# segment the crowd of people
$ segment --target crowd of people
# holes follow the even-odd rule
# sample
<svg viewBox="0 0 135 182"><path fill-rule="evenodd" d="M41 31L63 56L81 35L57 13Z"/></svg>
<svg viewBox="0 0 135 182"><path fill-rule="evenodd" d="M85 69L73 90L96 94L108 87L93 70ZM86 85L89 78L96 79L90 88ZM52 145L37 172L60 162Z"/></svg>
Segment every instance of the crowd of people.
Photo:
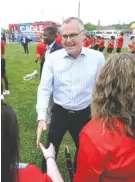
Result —
<svg viewBox="0 0 135 182"><path fill-rule="evenodd" d="M41 41L36 48L36 62L40 61L41 65L40 70L40 82L37 93L37 103L36 107L37 113L37 138L36 142L37 146L41 148L43 155L41 170L34 165L28 164L23 164L19 163L19 135L17 119L12 107L2 102L1 122L2 128L2 182L62 182L64 181L56 163L60 145L65 134L68 131L73 139L76 149L73 168L74 172L73 182L97 182L101 181L108 182L134 182L135 180L135 89L135 55L133 50L134 42L131 43L129 53L123 54L121 53L123 34L120 35L117 41L116 54L109 56L106 62L102 52L104 48L104 39L99 37L95 41L93 37L87 39L83 23L79 18L70 17L63 22L61 37L57 35L56 27L50 27L46 28L41 36ZM47 139L45 145L40 142L41 134L48 130ZM113 47L109 46L107 49L108 54L112 52ZM92 104L95 108L95 112L92 116L91 109ZM114 39L110 38L112 43L107 44L114 44ZM92 43L88 45L89 40Z"/></svg>

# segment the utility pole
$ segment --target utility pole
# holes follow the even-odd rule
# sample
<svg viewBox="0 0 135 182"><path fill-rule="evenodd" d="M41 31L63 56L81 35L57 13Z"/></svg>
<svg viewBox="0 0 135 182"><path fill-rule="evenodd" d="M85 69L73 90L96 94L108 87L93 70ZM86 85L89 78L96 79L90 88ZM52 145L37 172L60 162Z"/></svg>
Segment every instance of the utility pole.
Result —
<svg viewBox="0 0 135 182"><path fill-rule="evenodd" d="M80 20L80 2L79 0L78 9L78 17Z"/></svg>
<svg viewBox="0 0 135 182"><path fill-rule="evenodd" d="M99 32L100 28L100 20L98 20L98 24L97 29Z"/></svg>

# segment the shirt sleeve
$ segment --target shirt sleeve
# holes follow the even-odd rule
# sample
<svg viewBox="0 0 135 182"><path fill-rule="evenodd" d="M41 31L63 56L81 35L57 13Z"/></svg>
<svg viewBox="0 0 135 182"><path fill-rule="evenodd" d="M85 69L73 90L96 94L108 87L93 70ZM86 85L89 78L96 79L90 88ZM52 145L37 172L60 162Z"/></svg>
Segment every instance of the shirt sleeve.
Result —
<svg viewBox="0 0 135 182"><path fill-rule="evenodd" d="M49 54L44 64L42 72L41 80L38 88L37 97L37 103L36 107L38 116L37 119L38 120L42 120L46 121L47 119L47 110L49 102L50 96L52 92L53 88L53 67L50 57L50 56Z"/></svg>
<svg viewBox="0 0 135 182"><path fill-rule="evenodd" d="M101 174L105 171L106 161L107 163L106 156L106 155L99 151L93 143L88 135L83 132L82 132L80 136L79 149L78 157L77 162L77 170L74 178L74 182L91 182L89 181L95 182L99 182L100 180Z"/></svg>
<svg viewBox="0 0 135 182"><path fill-rule="evenodd" d="M97 68L97 76L96 80L97 80L100 73L102 69L105 64L105 58L103 54L101 52L100 55Z"/></svg>

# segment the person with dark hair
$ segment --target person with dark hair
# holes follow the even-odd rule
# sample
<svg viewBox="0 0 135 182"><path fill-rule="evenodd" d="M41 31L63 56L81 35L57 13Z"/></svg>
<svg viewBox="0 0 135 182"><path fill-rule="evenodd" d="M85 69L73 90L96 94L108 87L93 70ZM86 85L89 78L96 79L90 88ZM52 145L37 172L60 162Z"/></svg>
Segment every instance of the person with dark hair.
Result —
<svg viewBox="0 0 135 182"><path fill-rule="evenodd" d="M94 107L96 108L95 115L91 121L83 128L80 134L79 144L79 148L77 164L77 171L74 178L74 182L97 182L101 181L106 182L135 182L135 55L130 53L131 54L119 54L111 56L103 68L98 77L96 85L94 92L93 101Z"/></svg>
<svg viewBox="0 0 135 182"><path fill-rule="evenodd" d="M84 47L91 48L91 41L89 36L86 36L85 41L84 39L83 45Z"/></svg>
<svg viewBox="0 0 135 182"><path fill-rule="evenodd" d="M105 44L104 37L100 37L99 40L100 38L99 51L102 52L103 52L105 47Z"/></svg>
<svg viewBox="0 0 135 182"><path fill-rule="evenodd" d="M116 52L119 53L120 53L123 46L124 41L123 32L121 32L117 39Z"/></svg>
<svg viewBox="0 0 135 182"><path fill-rule="evenodd" d="M56 27L48 27L44 30L43 35L43 41L46 45L46 50L41 62L40 72L40 76L41 76L44 63L47 58L48 54L49 54L58 50L62 49L62 45L61 47L60 45L56 43L57 31Z"/></svg>
<svg viewBox="0 0 135 182"><path fill-rule="evenodd" d="M43 152L43 154L47 161L47 174L41 172L41 170L34 165L30 164L19 163L19 142L20 144L18 125L16 115L11 106L2 102L1 107L1 182L54 182L52 181L59 182L64 182L58 169L55 160L55 152L54 148L52 144L51 143L49 149L45 149L41 143L40 142L40 147Z"/></svg>
<svg viewBox="0 0 135 182"><path fill-rule="evenodd" d="M28 39L27 35L24 34L21 38L21 42L24 49L24 53L29 54L29 51L28 44L30 40Z"/></svg>
<svg viewBox="0 0 135 182"><path fill-rule="evenodd" d="M107 52L108 53L112 53L112 52L114 48L115 42L115 37L113 36L110 37L112 38L108 41Z"/></svg>
<svg viewBox="0 0 135 182"><path fill-rule="evenodd" d="M6 61L4 57L5 51L5 44L3 40L1 38L1 99L3 100L4 99L4 95L9 95L10 93L9 89L8 80L6 73ZM3 81L4 79L5 87L5 91L3 91Z"/></svg>
<svg viewBox="0 0 135 182"><path fill-rule="evenodd" d="M94 50L98 50L99 48L100 40L100 36L97 36L95 39L95 41L93 47Z"/></svg>

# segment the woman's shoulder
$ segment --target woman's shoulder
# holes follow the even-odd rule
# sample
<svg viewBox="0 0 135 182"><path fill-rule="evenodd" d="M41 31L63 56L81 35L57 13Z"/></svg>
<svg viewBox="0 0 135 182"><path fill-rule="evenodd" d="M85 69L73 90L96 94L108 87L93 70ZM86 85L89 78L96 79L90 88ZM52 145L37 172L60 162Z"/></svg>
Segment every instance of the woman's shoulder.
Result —
<svg viewBox="0 0 135 182"><path fill-rule="evenodd" d="M82 130L82 132L84 132L90 134L97 132L101 132L103 134L108 132L109 130L109 133L112 133L110 129L104 124L102 123L106 123L104 121L104 119L101 119L97 117L93 117L84 127ZM124 124L116 117L115 119L115 123L116 127L118 127L122 129L124 128ZM110 123L112 123L112 119L110 117Z"/></svg>
<svg viewBox="0 0 135 182"><path fill-rule="evenodd" d="M95 130L98 131L102 129L102 125L99 119L95 117L91 119L83 128L81 132L87 133L88 135L94 133L92 132L93 130L95 134Z"/></svg>
<svg viewBox="0 0 135 182"><path fill-rule="evenodd" d="M45 182L52 182L52 181L47 174L42 173L42 171L36 166L32 164L28 164L20 163L19 166L19 182L38 182L36 181Z"/></svg>
<svg viewBox="0 0 135 182"><path fill-rule="evenodd" d="M117 130L113 129L113 131L103 124L102 120L101 120L97 118L92 118L90 122L84 126L84 127L81 132L81 134L80 136L84 134L87 136L92 143L99 147L103 145L105 146L103 147L110 146L110 150L117 147L122 141L125 137L123 138L122 137L121 133ZM116 119L116 126L120 128L124 133L124 126L122 122L119 121L121 120ZM125 136L125 134L123 135Z"/></svg>

